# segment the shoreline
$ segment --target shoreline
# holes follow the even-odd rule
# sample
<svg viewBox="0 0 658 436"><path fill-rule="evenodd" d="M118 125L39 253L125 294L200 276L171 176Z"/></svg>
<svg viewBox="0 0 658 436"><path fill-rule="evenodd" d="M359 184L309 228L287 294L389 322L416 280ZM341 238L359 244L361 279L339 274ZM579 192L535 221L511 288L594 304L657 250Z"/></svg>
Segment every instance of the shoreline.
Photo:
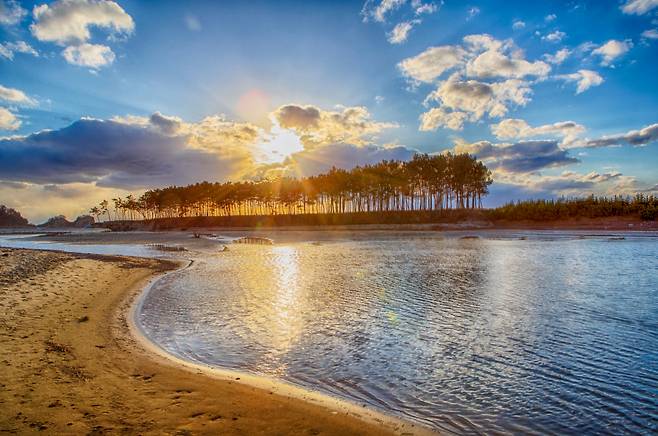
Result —
<svg viewBox="0 0 658 436"><path fill-rule="evenodd" d="M44 250L1 249L5 267L14 261L16 267L8 272L0 269L3 299L0 303L5 314L0 316L0 344L7 352L3 364L7 370L0 383L0 430L21 433L38 430L53 434L126 431L144 434L178 433L279 434L430 434L434 431L406 421L336 399L275 380L240 372L217 370L185 361L167 353L139 332L134 318L138 304L152 285L165 274L177 271L171 261L115 256L83 255ZM24 272L26 264L31 272Z"/></svg>
<svg viewBox="0 0 658 436"><path fill-rule="evenodd" d="M149 223L138 221L126 222L130 224L124 228L112 229L112 223L97 223L92 227L98 231L115 232L121 232L146 231L160 233L184 231L200 233L218 231L378 231L494 231L498 230L519 231L612 231L645 232L658 231L658 221L650 221L642 220L636 217L608 217L604 218L585 218L566 220L542 221L518 220L514 221L502 220L493 221L469 220L450 222L420 223L413 223L349 224L289 225L253 226L173 226L165 228L155 228ZM22 227L0 228L0 235L46 233L58 236L85 229L76 228Z"/></svg>
<svg viewBox="0 0 658 436"><path fill-rule="evenodd" d="M138 316L145 299L157 282L167 275L191 267L193 260L186 265L151 278L146 286L136 295L128 296L127 320L130 331L134 339L151 354L154 359L162 359L177 366L182 370L190 372L202 373L208 377L228 382L239 381L243 384L265 391L271 392L293 399L310 403L325 407L333 413L339 413L348 415L365 422L377 425L382 425L389 429L406 434L425 435L439 434L438 431L425 427L421 424L408 421L394 415L384 413L365 405L361 406L353 402L326 394L316 390L299 386L286 381L263 375L257 375L249 372L208 365L184 359L170 353L150 339L139 323Z"/></svg>

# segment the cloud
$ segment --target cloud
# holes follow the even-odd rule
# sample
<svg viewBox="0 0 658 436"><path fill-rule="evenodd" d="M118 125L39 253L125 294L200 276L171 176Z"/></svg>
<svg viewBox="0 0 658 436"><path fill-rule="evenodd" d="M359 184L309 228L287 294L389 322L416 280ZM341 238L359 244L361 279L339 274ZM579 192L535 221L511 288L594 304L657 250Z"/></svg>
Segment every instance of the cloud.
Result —
<svg viewBox="0 0 658 436"><path fill-rule="evenodd" d="M463 37L463 45L431 47L415 57L408 58L399 63L399 68L405 76L417 83L432 83L447 71L454 70L449 78L437 84L437 88L425 98L424 103L439 102L442 110L430 110L420 116L421 123L420 130L434 130L440 127L462 130L465 121L476 122L486 115L490 117L499 117L505 115L511 106L524 106L530 101L531 89L531 82L523 79L530 76L543 81L551 71L551 66L542 61L531 62L524 59L523 52L516 47L512 40L498 40L487 34L474 34Z"/></svg>
<svg viewBox="0 0 658 436"><path fill-rule="evenodd" d="M402 22L397 24L394 28L388 35L388 42L392 44L399 44L404 43L407 39L409 34L413 27L421 23L420 19Z"/></svg>
<svg viewBox="0 0 658 436"><path fill-rule="evenodd" d="M554 21L557 17L557 15L555 14L548 14L550 15L546 15L544 19L546 22L550 22Z"/></svg>
<svg viewBox="0 0 658 436"><path fill-rule="evenodd" d="M464 122L468 120L469 116L466 112L454 111L450 112L440 106L439 108L433 108L420 115L421 122L419 130L424 131L434 131L441 127L443 127L454 130L462 130Z"/></svg>
<svg viewBox="0 0 658 436"><path fill-rule="evenodd" d="M416 81L430 83L439 77L445 72L463 64L466 57L467 53L461 46L438 46L436 47L430 47L418 55L404 60L398 64L398 67L405 76Z"/></svg>
<svg viewBox="0 0 658 436"><path fill-rule="evenodd" d="M28 12L23 8L20 5L17 1L13 0L0 0L0 25L11 26L19 23Z"/></svg>
<svg viewBox="0 0 658 436"><path fill-rule="evenodd" d="M18 89L10 88L0 85L0 100L3 101L15 104L26 105L31 106L36 105L36 101L28 96L22 91Z"/></svg>
<svg viewBox="0 0 658 436"><path fill-rule="evenodd" d="M84 43L76 46L68 46L62 51L62 55L68 63L93 69L98 69L109 65L113 63L115 59L115 55L111 48L105 45Z"/></svg>
<svg viewBox="0 0 658 436"><path fill-rule="evenodd" d="M551 42L556 43L560 42L566 35L566 33L558 30L555 31L541 37L543 38L540 39Z"/></svg>
<svg viewBox="0 0 658 436"><path fill-rule="evenodd" d="M567 82L573 82L577 83L577 87L576 94L579 94L594 86L598 86L603 83L603 79L597 72L589 70L582 69L577 71L579 72L568 74L555 76L557 79L566 81Z"/></svg>
<svg viewBox="0 0 658 436"><path fill-rule="evenodd" d="M633 130L620 134L605 136L598 138L579 141L571 145L573 148L577 147L594 148L616 146L621 146L625 145L637 147L645 146L651 143L658 141L658 123L656 123L645 127L639 130Z"/></svg>
<svg viewBox="0 0 658 436"><path fill-rule="evenodd" d="M488 78L498 77L509 78L522 78L527 76L544 77L550 72L550 66L542 61L529 62L523 58L523 53L515 47L511 40L501 41L486 34L467 35L463 39L464 45L454 45L431 47L416 56L404 60L397 65L404 76L419 82L430 83L440 77L443 73L461 67L466 67L464 72L467 77Z"/></svg>
<svg viewBox="0 0 658 436"><path fill-rule="evenodd" d="M300 138L305 148L314 148L321 145L336 143L347 143L359 146L363 146L371 143L373 137L385 129L396 128L398 124L372 121L369 111L364 107L345 107L337 111L327 111L311 105L304 106L291 104L280 107L273 112L272 116L281 127L294 131Z"/></svg>
<svg viewBox="0 0 658 436"><path fill-rule="evenodd" d="M573 121L564 121L551 124L547 124L535 127L531 127L525 120L519 119L505 119L499 123L491 125L491 131L497 138L501 139L524 138L541 136L562 137L565 143L573 142L579 135L585 132L585 127Z"/></svg>
<svg viewBox="0 0 658 436"><path fill-rule="evenodd" d="M658 0L627 0L626 3L621 6L621 10L626 14L642 15L657 7L658 7Z"/></svg>
<svg viewBox="0 0 658 436"><path fill-rule="evenodd" d="M21 125L21 121L11 112L7 108L0 107L0 130L17 130Z"/></svg>
<svg viewBox="0 0 658 436"><path fill-rule="evenodd" d="M526 27L526 23L524 21L520 20L515 20L512 25L512 27L514 30L518 30L522 29Z"/></svg>
<svg viewBox="0 0 658 436"><path fill-rule="evenodd" d="M412 0L411 5L414 10L415 15L419 16L425 14L429 15L434 13L438 11L443 4L443 0L441 0L439 4L435 3L436 2L423 3L419 0Z"/></svg>
<svg viewBox="0 0 658 436"><path fill-rule="evenodd" d="M382 0L378 2L373 0L367 0L362 9L361 13L363 20L367 22L370 18L378 22L386 22L386 15L390 12L395 10L402 6L407 0Z"/></svg>
<svg viewBox="0 0 658 436"><path fill-rule="evenodd" d="M614 60L624 55L633 47L633 43L629 40L624 41L610 40L592 51L592 55L597 55L601 57L601 65L606 66L611 65Z"/></svg>
<svg viewBox="0 0 658 436"><path fill-rule="evenodd" d="M427 96L426 103L433 101L440 102L443 108L448 108L460 112L467 113L469 121L478 121L486 115L490 117L499 117L506 114L510 105L522 106L528 103L531 91L526 82L516 79L510 79L505 81L492 83L491 84L474 80L461 80L458 75L453 75L447 80L439 84L438 88ZM446 128L449 124L462 126L457 122L462 118L462 114L447 118L443 117L451 123L443 124Z"/></svg>
<svg viewBox="0 0 658 436"><path fill-rule="evenodd" d="M491 168L499 172L512 173L525 173L534 172L544 169L558 167L578 163L578 159L570 156L567 150L562 150L556 140L528 140L514 143L492 143L488 141L483 141L467 144L459 144L454 147L454 151L460 153L466 152L474 155L485 162Z"/></svg>
<svg viewBox="0 0 658 436"><path fill-rule="evenodd" d="M123 197L129 194L138 196L141 192L97 186L92 184L82 184L78 183L61 185L42 185L25 183L0 181L0 196L7 205L17 210L32 223L41 223L56 214L64 214L68 219L72 220L81 215L87 214L90 207L97 204L104 199Z"/></svg>
<svg viewBox="0 0 658 436"><path fill-rule="evenodd" d="M649 30L645 30L642 34L642 37L649 39L658 39L658 29L647 29Z"/></svg>
<svg viewBox="0 0 658 436"><path fill-rule="evenodd" d="M90 28L93 26L108 29L112 32L130 34L134 29L133 19L115 1L97 0L58 0L52 3L35 6L33 12L34 22L30 27L31 32L38 40L52 42L62 45L77 44L88 41L91 37Z"/></svg>
<svg viewBox="0 0 658 436"><path fill-rule="evenodd" d="M323 145L312 149L306 149L292 155L281 164L285 170L292 175L305 177L319 174L327 171L334 167L346 169L350 169L360 165L372 164L387 160L410 160L417 151L403 146L383 147L373 145L359 146L343 143Z"/></svg>
<svg viewBox="0 0 658 436"><path fill-rule="evenodd" d="M594 193L612 195L629 194L637 192L636 180L632 177L626 176L619 172L610 172L602 173L594 171L584 174L569 171L565 171L558 175L545 175L543 176L531 175L516 180L534 191L541 191L561 196L576 195L581 196L588 193Z"/></svg>
<svg viewBox="0 0 658 436"><path fill-rule="evenodd" d="M631 195L643 190L638 184L634 177L624 175L618 172L598 172L594 171L587 174L583 174L570 171L565 171L558 175L548 175L500 173L495 174L496 182L491 188L491 192L485 201L486 207L494 207L515 200L525 199L552 198L563 196L582 196L590 194L605 195ZM645 192L651 192L649 187Z"/></svg>
<svg viewBox="0 0 658 436"><path fill-rule="evenodd" d="M159 131L157 126L132 124L109 120L82 119L62 129L38 132L30 135L0 139L0 173L5 180L42 184L81 183L95 183L100 186L131 188L193 183L200 180L219 180L240 175L240 171L251 164L251 154L245 149L239 150L217 144L213 152L190 145L188 135L167 135Z"/></svg>
<svg viewBox="0 0 658 436"><path fill-rule="evenodd" d="M480 14L481 10L477 7L470 7L467 12L467 21L471 20L472 19L476 16Z"/></svg>
<svg viewBox="0 0 658 436"><path fill-rule="evenodd" d="M549 54L545 54L543 57L546 61L552 64L560 65L562 63L568 58L571 53L570 49L564 48L559 50L553 55Z"/></svg>
<svg viewBox="0 0 658 436"><path fill-rule="evenodd" d="M10 60L13 60L15 53L29 54L33 56L39 56L38 52L31 46L27 43L23 41L18 41L14 42L10 42L0 43L0 56Z"/></svg>
<svg viewBox="0 0 658 436"><path fill-rule="evenodd" d="M469 61L466 67L467 75L472 77L487 78L493 77L514 78L523 78L527 76L544 77L550 72L551 67L543 61L530 62L522 58L520 52L513 52L510 54L506 54L502 51L506 46L493 46Z"/></svg>
<svg viewBox="0 0 658 436"><path fill-rule="evenodd" d="M183 121L180 117L163 115L158 111L148 117L133 116L113 117L112 121L123 124L142 127L166 136L177 136L183 138L189 148L204 150L210 152L241 153L250 152L263 133L259 127L249 123L236 122L229 120L223 115L214 115L206 117L197 123Z"/></svg>

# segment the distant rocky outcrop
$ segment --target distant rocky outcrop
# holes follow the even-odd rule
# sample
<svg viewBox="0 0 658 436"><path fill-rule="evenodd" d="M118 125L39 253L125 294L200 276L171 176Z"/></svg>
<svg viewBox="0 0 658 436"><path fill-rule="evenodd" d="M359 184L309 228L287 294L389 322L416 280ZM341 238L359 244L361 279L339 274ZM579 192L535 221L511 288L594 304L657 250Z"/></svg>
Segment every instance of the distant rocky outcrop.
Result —
<svg viewBox="0 0 658 436"><path fill-rule="evenodd" d="M38 225L38 227L55 227L59 228L64 227L68 227L72 226L72 222L68 221L64 215L60 215L52 217L45 222L41 224Z"/></svg>
<svg viewBox="0 0 658 436"><path fill-rule="evenodd" d="M3 205L0 205L0 227L24 227L30 225L27 219L23 218L19 212L11 208L9 208Z"/></svg>
<svg viewBox="0 0 658 436"><path fill-rule="evenodd" d="M95 223L95 219L92 216L88 215L82 215L77 217L75 221L73 222L73 226L76 227L80 228L91 227Z"/></svg>
<svg viewBox="0 0 658 436"><path fill-rule="evenodd" d="M77 217L74 222L68 221L64 215L58 215L39 225L39 227L61 228L74 227L78 228L91 227L95 222L94 218L88 215L84 215Z"/></svg>

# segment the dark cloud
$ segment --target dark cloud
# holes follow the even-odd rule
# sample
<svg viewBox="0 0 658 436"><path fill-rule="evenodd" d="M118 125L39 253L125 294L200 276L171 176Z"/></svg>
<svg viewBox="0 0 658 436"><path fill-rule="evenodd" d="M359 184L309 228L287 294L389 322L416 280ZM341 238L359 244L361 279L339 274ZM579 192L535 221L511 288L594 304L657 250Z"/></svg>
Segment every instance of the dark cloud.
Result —
<svg viewBox="0 0 658 436"><path fill-rule="evenodd" d="M275 116L281 126L285 128L296 128L307 129L310 127L317 127L321 114L319 109L313 106L307 106L287 105L281 107L275 112Z"/></svg>
<svg viewBox="0 0 658 436"><path fill-rule="evenodd" d="M635 146L643 146L653 142L658 141L658 123L656 123L643 128L644 129L630 131L624 134L608 136L596 139L588 140L584 144L578 143L579 146L590 147L595 148L599 147L618 146L626 145Z"/></svg>
<svg viewBox="0 0 658 436"><path fill-rule="evenodd" d="M578 163L578 159L569 155L568 151L560 148L558 142L554 140L531 140L522 141L512 144L494 144L487 141L483 141L472 144L458 146L457 151L469 152L479 158L488 161L488 166L514 173L523 173L537 171L545 168L558 167Z"/></svg>
<svg viewBox="0 0 658 436"><path fill-rule="evenodd" d="M95 182L102 186L135 188L190 183L205 179L210 180L221 180L229 177L243 166L249 158L244 153L221 154L188 147L183 136L168 136L160 132L140 126L111 121L82 119L60 130L44 131L21 137L8 138L0 140L0 180L43 184L82 183Z"/></svg>
<svg viewBox="0 0 658 436"><path fill-rule="evenodd" d="M309 150L305 150L294 154L285 161L284 165L292 166L293 168L298 169L298 173L304 176L316 175L327 171L333 166L346 169L350 169L360 165L373 164L385 160L410 160L416 151L402 146L386 148L375 146L357 146L349 144L340 143L318 147Z"/></svg>
<svg viewBox="0 0 658 436"><path fill-rule="evenodd" d="M154 112L149 118L150 123L155 126L159 128L164 133L171 135L176 133L180 129L181 125L181 120L174 117L170 117L163 115L159 112Z"/></svg>

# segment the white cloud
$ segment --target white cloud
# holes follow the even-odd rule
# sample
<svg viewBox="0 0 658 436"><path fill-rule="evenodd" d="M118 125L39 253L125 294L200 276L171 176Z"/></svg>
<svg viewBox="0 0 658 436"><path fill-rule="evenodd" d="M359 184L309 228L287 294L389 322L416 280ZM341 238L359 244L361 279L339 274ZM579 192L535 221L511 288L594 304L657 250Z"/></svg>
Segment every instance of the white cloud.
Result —
<svg viewBox="0 0 658 436"><path fill-rule="evenodd" d="M134 29L134 21L115 1L97 0L58 0L52 3L35 6L33 12L34 22L30 27L31 32L38 40L53 42L63 45L86 42L91 38L90 27L94 26L108 29L113 32L130 34Z"/></svg>
<svg viewBox="0 0 658 436"><path fill-rule="evenodd" d="M534 137L559 137L564 138L564 144L573 142L578 136L585 132L585 127L573 121L565 121L533 127L528 124L525 120L519 119L504 119L500 123L491 125L491 131L498 139L512 139Z"/></svg>
<svg viewBox="0 0 658 436"><path fill-rule="evenodd" d="M66 47L61 53L68 63L75 65L96 69L112 64L115 59L115 55L109 46L95 44L84 43L79 45Z"/></svg>
<svg viewBox="0 0 658 436"><path fill-rule="evenodd" d="M553 55L549 54L546 54L542 57L549 63L558 65L564 62L568 58L571 53L570 49L564 48L559 50Z"/></svg>
<svg viewBox="0 0 658 436"><path fill-rule="evenodd" d="M540 39L551 42L556 43L560 42L566 35L566 33L558 30L555 31L541 37L543 38Z"/></svg>
<svg viewBox="0 0 658 436"><path fill-rule="evenodd" d="M642 33L642 37L650 39L658 39L658 29L648 29Z"/></svg>
<svg viewBox="0 0 658 436"><path fill-rule="evenodd" d="M576 94L580 94L590 88L602 84L604 80L597 72L590 70L582 69L577 71L579 72L569 74L554 76L558 79L563 80L567 82L577 82L577 89Z"/></svg>
<svg viewBox="0 0 658 436"><path fill-rule="evenodd" d="M410 32L413 28L415 26L421 23L420 19L402 22L397 24L394 28L388 35L388 39L389 43L394 44L400 44L406 41Z"/></svg>
<svg viewBox="0 0 658 436"><path fill-rule="evenodd" d="M21 125L21 121L11 112L7 108L0 107L0 130L17 130Z"/></svg>
<svg viewBox="0 0 658 436"><path fill-rule="evenodd" d="M629 40L624 41L614 40L610 40L592 51L592 55L597 55L601 57L601 65L608 66L616 59L624 55L633 47L633 43Z"/></svg>
<svg viewBox="0 0 658 436"><path fill-rule="evenodd" d="M625 176L619 172L608 172L602 173L594 171L584 174L571 171L565 171L558 175L520 174L501 172L496 172L496 180L503 183L510 183L534 191L533 198L539 192L554 196L558 195L563 196L574 195L581 196L592 193L604 195L625 195L637 193L637 185L635 177Z"/></svg>
<svg viewBox="0 0 658 436"><path fill-rule="evenodd" d="M471 20L472 19L480 13L482 11L477 7L472 7L468 9L467 16L467 20Z"/></svg>
<svg viewBox="0 0 658 436"><path fill-rule="evenodd" d="M368 0L364 5L361 13L365 22L371 19L378 22L385 22L387 14L397 9L404 4L407 0L382 0L378 2L374 0Z"/></svg>
<svg viewBox="0 0 658 436"><path fill-rule="evenodd" d="M367 108L358 106L352 107L342 107L337 111L327 111L312 105L301 105L289 104L278 108L273 112L272 116L281 127L294 131L299 137L305 148L309 149L323 145L338 143L347 143L359 146L371 144L374 137L385 129L399 127L394 123L378 122L371 119L371 115Z"/></svg>
<svg viewBox="0 0 658 436"><path fill-rule="evenodd" d="M658 0L627 0L626 3L621 6L621 10L626 14L642 15L657 7L658 7Z"/></svg>
<svg viewBox="0 0 658 436"><path fill-rule="evenodd" d="M431 109L420 116L420 130L435 130L441 126L460 131L466 121L474 122L486 117L500 117L505 115L511 106L523 106L529 102L532 91L530 87L531 82L523 79L531 75L540 80L547 78L552 68L546 62L526 60L522 51L515 46L512 40L498 40L487 34L475 34L464 36L462 45L431 47L415 57L405 59L398 65L403 74L417 83L433 83L447 71L454 70L448 79L438 83L437 88L424 99L425 106L435 101L440 104L440 108Z"/></svg>
<svg viewBox="0 0 658 436"><path fill-rule="evenodd" d="M469 115L465 112L455 111L450 112L442 107L434 108L420 115L421 123L419 129L421 131L434 131L441 127L443 127L454 130L462 130L464 122L468 119Z"/></svg>
<svg viewBox="0 0 658 436"><path fill-rule="evenodd" d="M542 61L530 62L524 59L522 51L516 49L510 40L501 41L485 34L473 34L463 38L464 46L455 45L447 46L430 47L415 57L405 59L397 65L405 76L419 82L431 83L445 72L460 67L466 66L465 72L468 77L487 78L497 77L510 78L521 78L529 76L545 77L550 71L550 66Z"/></svg>
<svg viewBox="0 0 658 436"><path fill-rule="evenodd" d="M20 5L17 1L13 0L0 0L0 24L2 25L9 26L17 24L22 20L25 15L27 15L27 11L23 8Z"/></svg>
<svg viewBox="0 0 658 436"><path fill-rule="evenodd" d="M29 54L33 56L39 56L38 52L30 45L23 41L17 41L15 42L10 42L0 43L0 56L10 60L13 60L15 53Z"/></svg>
<svg viewBox="0 0 658 436"><path fill-rule="evenodd" d="M514 30L518 30L522 29L526 27L526 23L524 21L520 20L517 20L513 22L512 27Z"/></svg>
<svg viewBox="0 0 658 436"><path fill-rule="evenodd" d="M430 83L447 71L463 64L467 53L464 49L459 46L439 46L437 47L431 47L414 57L408 58L399 63L398 66L404 75L414 80L421 82Z"/></svg>
<svg viewBox="0 0 658 436"><path fill-rule="evenodd" d="M550 14L546 16L544 18L546 22L550 22L554 21L557 17L557 15L555 14Z"/></svg>
<svg viewBox="0 0 658 436"><path fill-rule="evenodd" d="M529 62L521 57L519 52L513 52L509 55L504 53L498 48L490 48L469 61L466 68L468 76L483 78L494 77L517 78L522 78L528 76L544 77L549 73L551 69L549 65L542 61Z"/></svg>
<svg viewBox="0 0 658 436"><path fill-rule="evenodd" d="M17 89L7 87L0 85L0 100L11 103L23 105L35 105L36 101L28 96L22 91Z"/></svg>
<svg viewBox="0 0 658 436"><path fill-rule="evenodd" d="M448 108L458 112L467 113L469 121L478 121L486 115L490 117L499 117L506 114L510 105L516 105L523 106L530 101L531 90L526 82L516 79L511 79L491 84L474 80L461 80L457 75L453 75L447 80L439 84L438 88L426 97L426 102L435 101L440 102L442 108ZM465 118L461 115L450 116L435 112L433 116L428 115L427 125L433 125L429 120L442 118L444 126L452 125L460 128Z"/></svg>
<svg viewBox="0 0 658 436"><path fill-rule="evenodd" d="M438 11L440 6L444 5L442 0L438 6L435 2L423 3L419 0L412 0L412 6L416 15L420 15L427 14L427 15L432 14Z"/></svg>

